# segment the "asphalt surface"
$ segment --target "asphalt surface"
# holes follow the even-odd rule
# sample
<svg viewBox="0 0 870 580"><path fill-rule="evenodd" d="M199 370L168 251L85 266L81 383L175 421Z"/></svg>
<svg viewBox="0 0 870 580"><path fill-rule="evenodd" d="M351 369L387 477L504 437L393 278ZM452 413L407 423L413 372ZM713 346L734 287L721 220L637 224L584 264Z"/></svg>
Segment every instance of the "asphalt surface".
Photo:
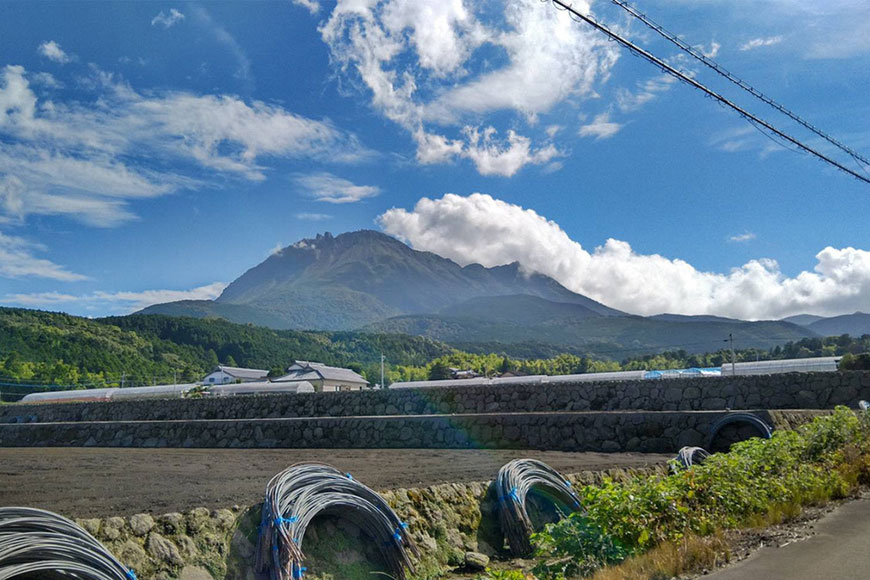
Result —
<svg viewBox="0 0 870 580"><path fill-rule="evenodd" d="M815 525L815 535L805 540L799 541L780 547L764 547L748 558L730 567L703 577L707 580L863 580L870 578L870 496L866 495L860 499L847 503L820 519Z"/></svg>
<svg viewBox="0 0 870 580"><path fill-rule="evenodd" d="M353 474L355 478L375 489L427 486L440 483L493 480L502 465L514 458L529 457L540 459L566 474L619 467L634 468L663 463L672 457L667 455L629 453L619 454L502 450L363 449L339 450L285 449L138 449L116 448L0 448L0 506L24 506L42 508L73 517L97 517L143 513L160 514L191 509L195 507L221 508L252 505L262 501L265 486L271 477L291 464L304 461L325 462Z"/></svg>

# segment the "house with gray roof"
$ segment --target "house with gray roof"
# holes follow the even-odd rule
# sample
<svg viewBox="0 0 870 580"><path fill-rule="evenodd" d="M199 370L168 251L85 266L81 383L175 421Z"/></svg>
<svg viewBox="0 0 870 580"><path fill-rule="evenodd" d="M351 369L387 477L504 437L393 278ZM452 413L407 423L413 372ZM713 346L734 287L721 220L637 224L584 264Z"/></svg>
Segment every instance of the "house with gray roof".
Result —
<svg viewBox="0 0 870 580"><path fill-rule="evenodd" d="M361 390L367 387L369 383L360 375L349 369L328 366L321 363L306 361L296 361L287 370L287 374L279 378L275 378L272 382L289 382L306 381L312 384L317 392L352 391Z"/></svg>
<svg viewBox="0 0 870 580"><path fill-rule="evenodd" d="M204 378L202 382L207 385L215 385L237 383L244 383L266 381L269 370L253 369L218 365L213 371Z"/></svg>

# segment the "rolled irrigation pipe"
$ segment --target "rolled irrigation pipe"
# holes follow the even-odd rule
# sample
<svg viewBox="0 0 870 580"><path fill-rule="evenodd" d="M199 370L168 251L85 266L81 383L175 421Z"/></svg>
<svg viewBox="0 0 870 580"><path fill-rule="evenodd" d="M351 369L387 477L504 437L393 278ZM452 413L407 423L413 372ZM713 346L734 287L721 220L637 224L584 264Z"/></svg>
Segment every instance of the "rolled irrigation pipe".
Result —
<svg viewBox="0 0 870 580"><path fill-rule="evenodd" d="M34 508L7 507L0 509L0 580L6 580L26 575L30 577L87 580L136 580L135 573L122 564L90 534L70 520L54 513Z"/></svg>
<svg viewBox="0 0 870 580"><path fill-rule="evenodd" d="M526 507L526 497L532 490L539 492L551 499L558 509L564 508L572 512L583 510L579 497L574 491L569 481L557 471L541 461L530 459L517 459L506 464L499 470L496 482L496 489L498 496L498 511L501 528L508 541L513 556L526 556L532 552L531 535L535 531Z"/></svg>
<svg viewBox="0 0 870 580"><path fill-rule="evenodd" d="M326 513L336 514L358 525L362 531L376 542L391 575L399 580L406 579L406 570L414 571L411 555L419 558L419 553L408 532L407 526L378 494L346 473L328 465L316 463L300 463L290 467L273 477L268 484L262 513L256 565L259 572L269 571L272 580L300 579L305 571L302 545L307 527L316 516Z"/></svg>
<svg viewBox="0 0 870 580"><path fill-rule="evenodd" d="M685 446L681 448L671 464L672 471L678 471L682 469L687 469L692 466L702 464L711 454L701 447Z"/></svg>

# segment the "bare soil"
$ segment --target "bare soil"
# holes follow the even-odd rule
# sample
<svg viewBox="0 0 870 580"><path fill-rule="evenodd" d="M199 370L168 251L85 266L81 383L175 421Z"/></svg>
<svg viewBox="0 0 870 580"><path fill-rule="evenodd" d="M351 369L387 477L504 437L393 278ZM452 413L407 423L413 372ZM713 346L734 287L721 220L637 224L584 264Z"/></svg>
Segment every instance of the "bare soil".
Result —
<svg viewBox="0 0 870 580"><path fill-rule="evenodd" d="M355 478L375 489L418 487L450 482L487 481L493 479L501 465L515 458L530 457L540 459L563 473L621 468L635 468L663 463L672 457L667 455L630 453L616 454L513 450L442 450L420 449L362 450L148 449L102 448L0 448L0 506L24 506L42 508L73 517L102 517L140 513L159 514L198 507L221 508L252 505L261 502L266 484L272 476L293 463L304 461L325 462L353 474Z"/></svg>

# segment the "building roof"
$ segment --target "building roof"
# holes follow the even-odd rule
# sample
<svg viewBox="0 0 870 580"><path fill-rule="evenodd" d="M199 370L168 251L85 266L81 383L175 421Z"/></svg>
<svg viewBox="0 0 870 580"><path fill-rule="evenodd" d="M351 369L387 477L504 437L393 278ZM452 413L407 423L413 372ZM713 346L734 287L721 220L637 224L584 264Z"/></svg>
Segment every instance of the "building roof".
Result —
<svg viewBox="0 0 870 580"><path fill-rule="evenodd" d="M369 384L364 378L355 372L349 369L328 366L321 363L305 361L296 361L287 369L288 374L274 380L274 382L297 381L305 380L306 381L326 380L351 384Z"/></svg>
<svg viewBox="0 0 870 580"><path fill-rule="evenodd" d="M250 379L265 378L268 374L269 370L253 369L219 365L211 372L222 372L233 377L241 379Z"/></svg>

